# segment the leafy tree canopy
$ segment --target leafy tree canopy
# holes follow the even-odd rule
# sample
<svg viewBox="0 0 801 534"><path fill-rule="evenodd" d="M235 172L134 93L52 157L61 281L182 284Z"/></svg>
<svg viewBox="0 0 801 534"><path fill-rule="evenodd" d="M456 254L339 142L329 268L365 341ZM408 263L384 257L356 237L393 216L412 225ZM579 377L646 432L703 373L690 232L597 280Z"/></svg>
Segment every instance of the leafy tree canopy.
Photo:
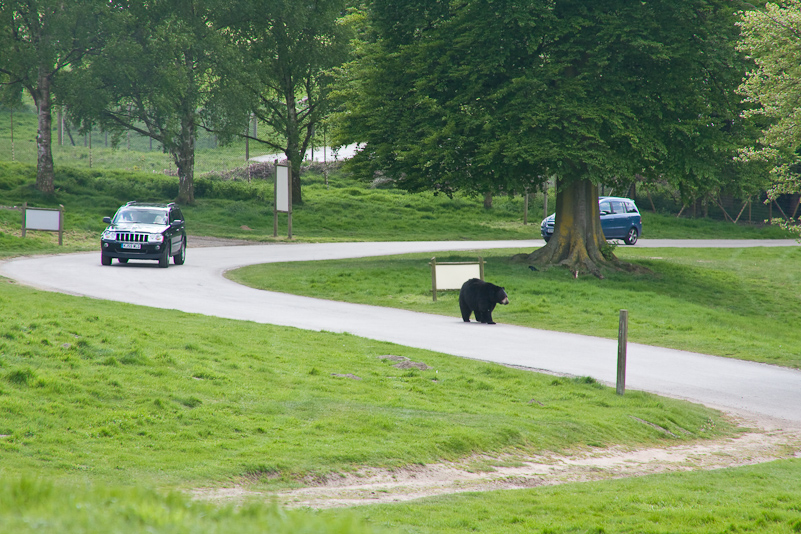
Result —
<svg viewBox="0 0 801 534"><path fill-rule="evenodd" d="M179 177L179 201L190 203L194 201L193 179L195 142L198 128L208 127L211 118L224 104L218 97L225 94L218 86L220 67L234 62L225 34L217 19L223 4L212 0L156 0L149 2L128 2L120 7L115 17L116 30L99 55L89 65L75 73L65 97L72 117L81 123L85 130L96 124L114 134L115 143L125 131L132 130L158 141L174 159Z"/></svg>
<svg viewBox="0 0 801 534"><path fill-rule="evenodd" d="M382 171L410 190L432 189L448 193L456 190L508 192L535 184L550 175L602 183L633 179L634 174L667 177L697 187L719 180L741 132L739 102L731 90L739 82L743 68L732 46L736 35L732 9L725 0L651 1L515 0L452 0L448 2L374 0L360 17L362 38L355 58L343 75L345 105L338 116L340 142L366 141L366 148L353 163L365 173Z"/></svg>
<svg viewBox="0 0 801 534"><path fill-rule="evenodd" d="M766 4L764 8L744 12L740 23L741 35L739 48L754 61L755 67L749 71L739 89L746 102L752 105L744 114L765 124L759 144L743 150L742 159L764 162L771 166L774 180L773 196L783 193L795 193L801 190L801 182L798 164L801 144L801 92L798 87L801 82L801 2L797 0L784 0L780 2Z"/></svg>
<svg viewBox="0 0 801 534"><path fill-rule="evenodd" d="M53 95L58 93L61 86L61 80L101 46L107 30L105 26L110 10L110 3L102 0L73 0L66 2L62 0L12 0L0 2L0 94L0 101L13 106L19 104L22 92L26 90L36 105L38 117L37 150L37 189L47 194L54 193L54 179L51 140L51 114Z"/></svg>
<svg viewBox="0 0 801 534"><path fill-rule="evenodd" d="M318 0L303 5L291 0L244 0L231 3L226 18L232 40L242 59L241 69L228 69L226 84L230 91L236 91L238 98L229 102L239 103L239 113L228 114L232 117L253 113L261 123L268 126L267 131L252 138L285 155L290 163L293 177L293 204L302 202L300 183L300 165L318 126L327 115L332 70L346 61L350 38L349 28L339 22L348 4L348 0Z"/></svg>

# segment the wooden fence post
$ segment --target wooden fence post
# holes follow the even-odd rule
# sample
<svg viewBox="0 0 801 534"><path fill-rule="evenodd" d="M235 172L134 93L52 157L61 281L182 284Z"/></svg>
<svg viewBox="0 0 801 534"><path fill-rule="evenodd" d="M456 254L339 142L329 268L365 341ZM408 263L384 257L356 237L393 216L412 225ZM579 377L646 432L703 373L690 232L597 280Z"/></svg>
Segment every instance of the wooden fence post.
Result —
<svg viewBox="0 0 801 534"><path fill-rule="evenodd" d="M626 361L627 349L628 314L627 310L620 310L619 326L618 347L617 374L616 393L619 395L623 395L625 391Z"/></svg>
<svg viewBox="0 0 801 534"><path fill-rule="evenodd" d="M436 302L437 300L437 295L436 272L436 258L432 257L430 265L431 265L432 275L432 285L433 301Z"/></svg>
<svg viewBox="0 0 801 534"><path fill-rule="evenodd" d="M59 246L63 246L64 217L64 206L59 204L59 219L58 240Z"/></svg>

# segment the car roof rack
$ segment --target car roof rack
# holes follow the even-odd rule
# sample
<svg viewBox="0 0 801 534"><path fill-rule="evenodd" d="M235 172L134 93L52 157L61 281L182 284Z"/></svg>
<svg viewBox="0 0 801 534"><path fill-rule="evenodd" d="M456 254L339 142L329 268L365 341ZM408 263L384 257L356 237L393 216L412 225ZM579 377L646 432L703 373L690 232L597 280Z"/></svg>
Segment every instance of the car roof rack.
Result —
<svg viewBox="0 0 801 534"><path fill-rule="evenodd" d="M166 204L162 203L154 202L129 201L124 206L139 206L166 207L171 207L175 206L175 202L171 202Z"/></svg>

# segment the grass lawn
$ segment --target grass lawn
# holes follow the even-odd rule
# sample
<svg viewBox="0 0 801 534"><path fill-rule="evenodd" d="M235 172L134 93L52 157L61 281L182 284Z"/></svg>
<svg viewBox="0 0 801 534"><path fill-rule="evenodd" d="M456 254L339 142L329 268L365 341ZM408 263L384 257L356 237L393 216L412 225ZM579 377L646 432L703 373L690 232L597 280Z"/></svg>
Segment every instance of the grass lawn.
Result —
<svg viewBox="0 0 801 534"><path fill-rule="evenodd" d="M147 532L153 534L215 534L220 532L294 534L307 532L321 534L358 534L383 533L432 534L479 532L490 534L541 533L554 534L594 533L705 534L745 532L787 534L801 532L801 460L783 460L760 465L724 470L665 474L646 477L521 490L462 494L405 503L313 512L306 510L283 510L266 503L252 503L236 507L193 502L182 494L157 492L139 487L110 487L99 484L69 484L29 478L0 478L0 531L21 534L52 532L62 534L106 534L110 532Z"/></svg>
<svg viewBox="0 0 801 534"><path fill-rule="evenodd" d="M400 308L459 317L458 292L441 292L434 303L431 295L430 257L436 256L438 261L467 261L481 255L486 261L484 278L506 288L511 304L497 307L492 317L498 322L612 338L617 338L619 309L629 309L629 341L801 368L801 333L797 327L801 320L798 296L801 292L801 247L726 249L650 249L634 247L617 247L619 258L646 266L652 274L608 273L603 281L591 276L575 279L564 269L532 272L527 266L508 261L518 250L494 250L460 254L444 253L314 262L254 265L228 273L229 278L253 287L329 299Z"/></svg>
<svg viewBox="0 0 801 534"><path fill-rule="evenodd" d="M801 532L801 460L784 460L756 466L714 471L654 475L640 478L588 483L580 483L536 489L454 495L405 504L362 507L354 510L376 525L396 527L400 532L420 534L443 534L471 532L494 534L536 533L559 534L588 533L710 534L743 532L787 534Z"/></svg>
<svg viewBox="0 0 801 534"><path fill-rule="evenodd" d="M46 475L114 484L132 481L162 487L188 487L246 482L269 486L286 485L306 476L324 476L365 466L396 467L464 458L477 453L564 451L621 444L640 445L675 442L636 418L655 423L690 441L731 431L714 410L634 391L624 397L590 379L557 378L339 334L310 332L41 292L2 280L0 290L0 442L0 475ZM384 355L400 355L431 366L426 370L396 368ZM534 397L543 405L528 403Z"/></svg>
<svg viewBox="0 0 801 534"><path fill-rule="evenodd" d="M129 487L108 486L100 484L70 484L35 478L0 478L0 532L18 534L125 534L134 533L163 534L215 534L226 533L249 534L369 534L389 531L371 526L354 514L344 511L325 516L305 510L293 511L262 503L247 504L243 506L221 506L190 500L185 494L161 492L139 486Z"/></svg>

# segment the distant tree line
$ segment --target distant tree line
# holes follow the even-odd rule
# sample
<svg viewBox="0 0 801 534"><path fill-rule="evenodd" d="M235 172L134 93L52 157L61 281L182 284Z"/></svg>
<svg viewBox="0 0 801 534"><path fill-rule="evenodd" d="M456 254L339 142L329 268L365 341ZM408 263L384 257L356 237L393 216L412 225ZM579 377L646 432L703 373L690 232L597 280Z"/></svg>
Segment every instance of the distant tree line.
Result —
<svg viewBox="0 0 801 534"><path fill-rule="evenodd" d="M294 198L302 203L299 174L300 164L317 126L326 115L332 68L345 62L350 39L348 27L339 23L347 8L346 0L313 0L302 3L285 0L156 0L145 2L107 0L15 0L0 3L0 81L4 103L18 103L24 90L32 97L38 114L37 188L44 193L54 192L51 138L53 105L61 105L83 133L96 126L111 134L115 143L129 130L156 140L173 159L179 175L179 202L193 203L194 152L198 129L209 130L224 142L243 135L284 153L292 167ZM248 127L254 116L271 127L259 137Z"/></svg>

